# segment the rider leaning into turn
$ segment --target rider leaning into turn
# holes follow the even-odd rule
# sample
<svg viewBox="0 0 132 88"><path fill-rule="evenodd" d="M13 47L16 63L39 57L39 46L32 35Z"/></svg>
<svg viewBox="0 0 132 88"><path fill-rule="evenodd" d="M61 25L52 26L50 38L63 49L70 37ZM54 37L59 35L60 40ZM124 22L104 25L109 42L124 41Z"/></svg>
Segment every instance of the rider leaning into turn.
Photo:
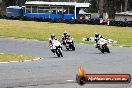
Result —
<svg viewBox="0 0 132 88"><path fill-rule="evenodd" d="M103 36L98 33L95 33L95 38L96 44L98 42L100 38L103 38Z"/></svg>
<svg viewBox="0 0 132 88"><path fill-rule="evenodd" d="M97 48L98 46L98 41L102 38L104 37L98 33L95 33L95 38L94 39L96 43L95 47Z"/></svg>
<svg viewBox="0 0 132 88"><path fill-rule="evenodd" d="M49 39L49 46L51 49L51 50L54 54L55 56L55 52L53 48L53 40L57 40L57 39L54 34L51 34L50 38Z"/></svg>
<svg viewBox="0 0 132 88"><path fill-rule="evenodd" d="M62 40L65 40L67 38L69 34L66 32L65 31L62 35Z"/></svg>
<svg viewBox="0 0 132 88"><path fill-rule="evenodd" d="M69 38L71 36L66 32L65 31L62 35L62 42L65 46L65 40Z"/></svg>

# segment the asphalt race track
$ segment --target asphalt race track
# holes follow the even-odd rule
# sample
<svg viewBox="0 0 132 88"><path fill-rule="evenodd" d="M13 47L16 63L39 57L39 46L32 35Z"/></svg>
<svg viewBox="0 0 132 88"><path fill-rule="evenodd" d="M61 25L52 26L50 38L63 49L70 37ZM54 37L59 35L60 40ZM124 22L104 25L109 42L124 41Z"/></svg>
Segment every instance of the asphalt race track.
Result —
<svg viewBox="0 0 132 88"><path fill-rule="evenodd" d="M77 67L81 65L85 69L87 73L93 73L98 74L96 73L105 74L111 74L109 73L118 74L116 73L124 74L128 74L132 75L132 48L116 47L109 46L111 53L109 54L103 54L99 51L92 45L80 44L76 44L76 51L68 51L64 50L63 53L64 57L63 58L59 58L55 57L48 47L48 42L29 40L22 40L14 39L0 38L0 53L6 53L22 55L28 55L42 58L41 60L28 62L11 63L5 64L0 63L0 88L132 88L132 84L87 84L83 86L79 86L75 81L76 71L77 73Z"/></svg>

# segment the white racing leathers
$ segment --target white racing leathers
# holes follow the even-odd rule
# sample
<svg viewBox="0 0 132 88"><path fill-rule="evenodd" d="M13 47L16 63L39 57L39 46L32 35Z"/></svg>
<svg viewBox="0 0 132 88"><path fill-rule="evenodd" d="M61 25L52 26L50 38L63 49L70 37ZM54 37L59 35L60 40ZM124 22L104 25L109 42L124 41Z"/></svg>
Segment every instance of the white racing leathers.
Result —
<svg viewBox="0 0 132 88"><path fill-rule="evenodd" d="M103 38L100 38L97 43L97 45L101 46L105 44L107 44L107 40Z"/></svg>
<svg viewBox="0 0 132 88"><path fill-rule="evenodd" d="M82 42L83 41L92 41L92 42L96 40L99 40L101 38L89 37L87 38L83 38ZM117 41L111 39L105 38L104 38L107 42L108 43L117 43Z"/></svg>
<svg viewBox="0 0 132 88"><path fill-rule="evenodd" d="M56 49L56 47L61 46L62 46L60 42L59 41L54 39L53 41L52 39L52 45L51 49Z"/></svg>
<svg viewBox="0 0 132 88"><path fill-rule="evenodd" d="M83 38L83 41L93 41L91 42L95 41L96 42L95 47L96 48L98 48L102 53L106 52L110 53L109 49L107 45L109 43L117 43L117 41L111 39L105 38L100 38L90 37L88 38Z"/></svg>
<svg viewBox="0 0 132 88"><path fill-rule="evenodd" d="M106 39L102 38L101 37L97 43L97 45L96 45L99 50L103 53L105 52L110 53L109 49L107 45L108 41Z"/></svg>
<svg viewBox="0 0 132 88"><path fill-rule="evenodd" d="M56 39L54 39L52 40L51 51L59 57L63 57L62 52L62 46L60 42Z"/></svg>

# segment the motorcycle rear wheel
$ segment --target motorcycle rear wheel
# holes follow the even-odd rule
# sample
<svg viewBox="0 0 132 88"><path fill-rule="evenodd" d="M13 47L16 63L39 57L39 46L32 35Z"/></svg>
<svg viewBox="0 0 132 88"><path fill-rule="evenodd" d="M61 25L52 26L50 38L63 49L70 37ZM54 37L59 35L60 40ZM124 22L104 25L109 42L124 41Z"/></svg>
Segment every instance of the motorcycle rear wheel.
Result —
<svg viewBox="0 0 132 88"><path fill-rule="evenodd" d="M75 46L73 45L71 45L69 46L71 50L75 51Z"/></svg>
<svg viewBox="0 0 132 88"><path fill-rule="evenodd" d="M110 53L110 52L109 48L106 48L106 52L109 53Z"/></svg>

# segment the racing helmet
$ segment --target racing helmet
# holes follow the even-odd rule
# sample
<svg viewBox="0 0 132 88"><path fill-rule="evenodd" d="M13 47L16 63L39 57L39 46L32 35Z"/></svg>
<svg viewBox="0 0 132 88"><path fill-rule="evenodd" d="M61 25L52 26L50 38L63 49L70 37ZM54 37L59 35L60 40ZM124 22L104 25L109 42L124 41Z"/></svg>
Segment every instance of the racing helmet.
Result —
<svg viewBox="0 0 132 88"><path fill-rule="evenodd" d="M63 35L65 36L69 33L66 32L64 32Z"/></svg>
<svg viewBox="0 0 132 88"><path fill-rule="evenodd" d="M51 39L55 39L55 35L53 34L51 34Z"/></svg>
<svg viewBox="0 0 132 88"><path fill-rule="evenodd" d="M95 33L95 37L98 37L99 35L99 33Z"/></svg>

